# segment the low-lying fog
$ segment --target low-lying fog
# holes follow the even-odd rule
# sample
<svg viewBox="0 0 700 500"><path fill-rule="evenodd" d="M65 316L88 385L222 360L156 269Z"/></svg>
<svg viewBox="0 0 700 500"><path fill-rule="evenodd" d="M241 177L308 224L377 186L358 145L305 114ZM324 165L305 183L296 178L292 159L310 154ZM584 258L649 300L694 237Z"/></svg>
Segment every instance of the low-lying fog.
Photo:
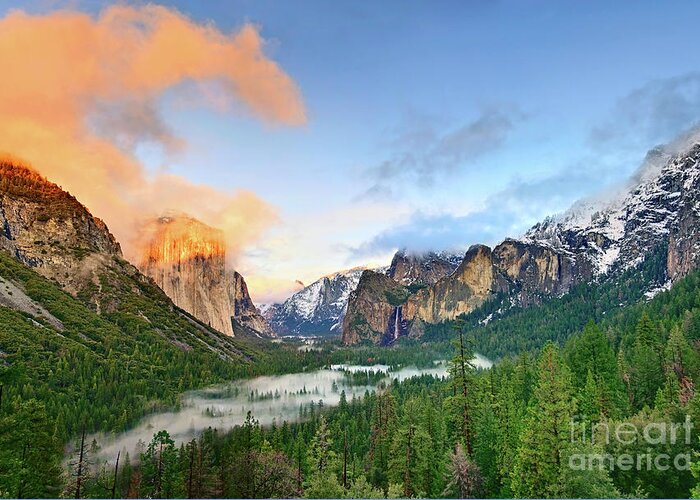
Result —
<svg viewBox="0 0 700 500"><path fill-rule="evenodd" d="M278 423L299 421L301 409L321 403L325 406L336 406L339 402L343 390L349 402L354 396L362 397L366 391L374 391L378 383L390 379L403 380L420 375L431 375L439 378L447 376L447 363L438 360L431 368L407 367L392 371L388 365L361 366L357 365L334 365L327 369L276 376L262 376L184 393L179 411L158 413L147 417L136 427L120 435L93 435L100 447L99 459L109 461L114 460L118 451L128 450L132 460L138 459L134 452L140 441L147 445L154 433L166 429L177 444L191 439L209 427L225 431L244 422L248 411L263 425L270 425L274 420ZM472 362L477 368L488 368L493 363L478 353ZM366 380L358 373L369 372ZM377 376L384 373L385 377Z"/></svg>

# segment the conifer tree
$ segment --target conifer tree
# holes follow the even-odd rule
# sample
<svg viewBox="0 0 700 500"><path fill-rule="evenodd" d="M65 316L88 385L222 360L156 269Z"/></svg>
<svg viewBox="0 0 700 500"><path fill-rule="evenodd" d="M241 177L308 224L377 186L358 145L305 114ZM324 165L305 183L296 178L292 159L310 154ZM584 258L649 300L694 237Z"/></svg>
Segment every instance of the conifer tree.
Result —
<svg viewBox="0 0 700 500"><path fill-rule="evenodd" d="M466 453L471 456L473 452L473 418L471 406L473 402L472 392L474 367L472 363L474 354L469 341L466 337L464 332L466 328L463 321L457 321L454 327L458 334L457 341L457 352L450 365L450 374L452 386L452 396L446 400L446 404L449 409L453 419L453 427L457 434L454 439L464 442Z"/></svg>
<svg viewBox="0 0 700 500"><path fill-rule="evenodd" d="M431 475L431 455L432 441L430 436L420 422L417 411L418 407L417 401L411 400L406 405L401 425L396 431L391 446L389 464L389 480L393 483L402 484L405 498L429 495L428 490L433 482Z"/></svg>
<svg viewBox="0 0 700 500"><path fill-rule="evenodd" d="M57 497L61 490L62 483L60 463L62 451L54 437L53 424L49 419L44 406L35 400L12 403L11 412L0 414L0 492L9 497L26 498Z"/></svg>
<svg viewBox="0 0 700 500"><path fill-rule="evenodd" d="M372 483L384 488L388 488L388 480L387 475L389 454L396 420L396 403L394 398L390 391L386 390L376 394L374 408L372 414L369 457L370 473L370 479Z"/></svg>
<svg viewBox="0 0 700 500"><path fill-rule="evenodd" d="M142 477L141 482L141 495L156 498L172 498L180 494L182 485L178 457L178 452L168 432L163 430L156 433L145 451L141 456L140 472Z"/></svg>
<svg viewBox="0 0 700 500"><path fill-rule="evenodd" d="M343 488L337 478L338 460L337 456L333 448L333 442L325 418L322 414L319 418L318 427L309 447L308 454L309 476L304 486L306 496L310 498L317 498L340 497L343 493Z"/></svg>
<svg viewBox="0 0 700 500"><path fill-rule="evenodd" d="M556 495L565 454L570 444L570 428L574 407L572 396L571 375L556 346L549 342L542 351L538 364L538 379L534 394L534 401L528 412L523 428L520 447L511 478L514 495L521 497L543 497Z"/></svg>
<svg viewBox="0 0 700 500"><path fill-rule="evenodd" d="M480 469L476 463L469 459L460 443L456 444L454 452L451 453L448 461L447 480L447 485L443 494L444 495L455 498L474 498L482 495L483 491L483 478Z"/></svg>
<svg viewBox="0 0 700 500"><path fill-rule="evenodd" d="M636 408L640 409L645 406L652 407L658 390L664 382L664 376L660 351L661 347L656 326L647 314L643 314L637 324L634 342L631 349L630 358L630 383L634 397Z"/></svg>

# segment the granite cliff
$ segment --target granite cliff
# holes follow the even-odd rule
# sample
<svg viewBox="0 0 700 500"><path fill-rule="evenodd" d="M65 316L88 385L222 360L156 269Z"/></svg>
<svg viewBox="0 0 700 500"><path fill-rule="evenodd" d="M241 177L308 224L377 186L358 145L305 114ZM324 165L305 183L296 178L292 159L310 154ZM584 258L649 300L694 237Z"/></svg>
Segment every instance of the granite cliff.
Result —
<svg viewBox="0 0 700 500"><path fill-rule="evenodd" d="M236 335L236 325L242 325L266 337L274 336L273 331L258 311L250 297L244 278L239 273L227 269L224 236L222 232L184 214L172 213L149 222L143 229L145 245L139 268L144 274L152 278L161 289L180 307L201 321L228 335Z"/></svg>
<svg viewBox="0 0 700 500"><path fill-rule="evenodd" d="M404 335L421 335L424 323L439 323L476 310L487 300L498 295L507 297L510 304L526 307L567 293L575 284L615 278L616 273L638 266L652 251L662 246L667 247L667 286L700 265L700 144L691 142L679 147L658 148L650 152L645 161L626 186L607 198L582 200L566 212L537 224L518 239L507 239L492 249L479 244L471 247L455 271L416 291L412 290L401 303L394 304L375 294L380 304L371 304L367 294L351 294L348 311L353 311L353 321L344 322L343 341L350 345L362 340L387 344ZM372 278L363 276L358 285L358 291L364 288L363 280ZM386 332L393 328L396 334L387 337Z"/></svg>

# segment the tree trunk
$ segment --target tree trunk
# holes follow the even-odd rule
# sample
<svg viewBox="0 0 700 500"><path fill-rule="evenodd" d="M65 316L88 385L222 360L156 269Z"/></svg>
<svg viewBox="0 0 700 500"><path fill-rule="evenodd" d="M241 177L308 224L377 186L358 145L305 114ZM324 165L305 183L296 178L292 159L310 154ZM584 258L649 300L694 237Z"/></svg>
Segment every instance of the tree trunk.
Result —
<svg viewBox="0 0 700 500"><path fill-rule="evenodd" d="M111 497L112 499L116 498L116 491L118 475L119 462L120 458L120 450L116 458L114 475L112 488L111 491Z"/></svg>
<svg viewBox="0 0 700 500"><path fill-rule="evenodd" d="M80 500L81 496L81 490L83 478L84 455L85 453L85 429L83 426L81 437L81 441L79 454L79 458L76 475L76 487L75 498Z"/></svg>
<svg viewBox="0 0 700 500"><path fill-rule="evenodd" d="M468 392L466 374L466 363L465 358L463 332L460 327L460 365L462 377L463 413L463 432L465 439L465 443L467 450L467 454L471 457L473 454L470 425L470 419L468 407Z"/></svg>

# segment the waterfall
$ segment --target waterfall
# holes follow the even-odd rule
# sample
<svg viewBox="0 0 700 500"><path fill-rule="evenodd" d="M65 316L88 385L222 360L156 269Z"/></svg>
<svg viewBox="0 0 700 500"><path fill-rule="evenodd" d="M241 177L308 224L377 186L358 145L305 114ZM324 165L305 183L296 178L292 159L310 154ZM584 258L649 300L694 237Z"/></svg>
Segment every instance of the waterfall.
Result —
<svg viewBox="0 0 700 500"><path fill-rule="evenodd" d="M393 341L397 340L400 334L401 311L402 306L398 306L395 308L394 319L394 330Z"/></svg>

